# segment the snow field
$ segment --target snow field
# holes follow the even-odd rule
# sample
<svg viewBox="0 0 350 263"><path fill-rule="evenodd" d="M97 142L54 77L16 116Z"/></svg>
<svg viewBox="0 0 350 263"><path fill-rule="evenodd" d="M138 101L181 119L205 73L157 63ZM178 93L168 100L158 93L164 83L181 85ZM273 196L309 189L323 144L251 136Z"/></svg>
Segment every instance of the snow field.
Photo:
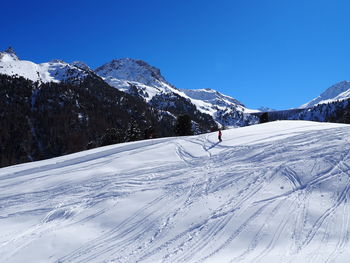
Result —
<svg viewBox="0 0 350 263"><path fill-rule="evenodd" d="M43 161L19 165L0 169L0 262L202 262L347 262L350 255L349 243L350 231L350 206L348 201L350 185L350 145L347 139L350 131L350 126L346 125L300 121L282 121L223 131L223 142L217 143L217 133L194 136L157 139L109 146Z"/></svg>

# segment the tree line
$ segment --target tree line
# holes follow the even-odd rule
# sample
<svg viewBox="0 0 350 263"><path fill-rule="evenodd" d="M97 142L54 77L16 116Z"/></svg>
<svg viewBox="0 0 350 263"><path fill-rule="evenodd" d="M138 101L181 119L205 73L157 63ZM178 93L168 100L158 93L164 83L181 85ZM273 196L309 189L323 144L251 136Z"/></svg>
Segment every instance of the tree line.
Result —
<svg viewBox="0 0 350 263"><path fill-rule="evenodd" d="M111 87L98 77L90 76L79 84L63 83L53 83L39 84L20 77L13 77L0 74L0 167L31 161L41 160L106 145L137 140L171 136L180 135L187 135L205 132L217 124L212 120L207 120L208 116L193 113L193 109L189 109L175 113L157 109L136 96L130 95Z"/></svg>

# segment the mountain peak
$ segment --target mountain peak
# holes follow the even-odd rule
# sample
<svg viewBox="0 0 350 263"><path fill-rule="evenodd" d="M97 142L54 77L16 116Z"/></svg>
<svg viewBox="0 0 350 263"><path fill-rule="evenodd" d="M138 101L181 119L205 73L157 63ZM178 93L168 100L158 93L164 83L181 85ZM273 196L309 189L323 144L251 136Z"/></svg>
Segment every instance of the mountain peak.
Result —
<svg viewBox="0 0 350 263"><path fill-rule="evenodd" d="M19 59L14 50L11 46L9 47L5 50L6 51L0 52L0 62L5 62L19 60Z"/></svg>
<svg viewBox="0 0 350 263"><path fill-rule="evenodd" d="M85 71L92 71L92 70L86 63L79 61L74 61L71 63L69 64Z"/></svg>
<svg viewBox="0 0 350 263"><path fill-rule="evenodd" d="M276 111L276 110L269 107L263 106L260 107L256 110L258 110L262 112L267 112Z"/></svg>
<svg viewBox="0 0 350 263"><path fill-rule="evenodd" d="M123 80L127 80L142 83L146 85L153 85L159 82L163 82L168 84L164 78L161 74L160 70L157 68L152 66L143 60L139 60L130 58L122 58L120 59L115 59L99 67L95 70L97 74L103 77L110 77Z"/></svg>
<svg viewBox="0 0 350 263"><path fill-rule="evenodd" d="M11 54L15 54L15 52L13 48L11 47L13 46L9 46L5 51L7 53Z"/></svg>
<svg viewBox="0 0 350 263"><path fill-rule="evenodd" d="M59 59L54 59L48 62L54 64L56 63L65 64L68 64L64 61Z"/></svg>
<svg viewBox="0 0 350 263"><path fill-rule="evenodd" d="M342 81L333 85L327 89L317 97L311 101L301 106L300 108L306 108L314 106L318 104L326 103L329 102L337 100L341 100L343 99L350 98L350 81Z"/></svg>

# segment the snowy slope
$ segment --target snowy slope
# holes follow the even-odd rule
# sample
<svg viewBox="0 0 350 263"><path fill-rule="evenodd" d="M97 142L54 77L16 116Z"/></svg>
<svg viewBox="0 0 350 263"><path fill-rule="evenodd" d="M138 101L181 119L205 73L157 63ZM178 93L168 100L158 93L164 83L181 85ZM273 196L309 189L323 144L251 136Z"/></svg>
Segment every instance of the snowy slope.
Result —
<svg viewBox="0 0 350 263"><path fill-rule="evenodd" d="M0 169L0 262L227 262L348 262L350 254L350 206L349 202L350 186L350 145L348 139L350 126L300 121L282 121L223 131L223 143L217 143L216 133L197 136L177 138L167 138L121 144L91 150L48 160Z"/></svg>
<svg viewBox="0 0 350 263"><path fill-rule="evenodd" d="M322 104L332 102L339 100L342 100L350 98L350 81L343 81L334 85L329 88L319 96L311 101L301 106L300 108L310 108L318 104Z"/></svg>
<svg viewBox="0 0 350 263"><path fill-rule="evenodd" d="M30 61L20 60L17 56L12 49L0 52L0 74L3 74L13 76L20 76L36 82L36 81L45 83L50 82L62 82L71 81L69 82L79 81L83 79L93 72L92 71L82 67L82 63L75 62L71 64L59 60L55 60L45 63L37 64Z"/></svg>

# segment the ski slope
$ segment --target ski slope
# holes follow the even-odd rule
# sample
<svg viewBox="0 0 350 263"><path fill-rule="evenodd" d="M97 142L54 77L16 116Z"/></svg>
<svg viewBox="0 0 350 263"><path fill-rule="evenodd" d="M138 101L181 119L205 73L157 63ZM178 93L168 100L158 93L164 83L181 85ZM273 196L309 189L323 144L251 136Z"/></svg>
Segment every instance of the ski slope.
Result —
<svg viewBox="0 0 350 263"><path fill-rule="evenodd" d="M350 126L346 125L300 121L282 121L223 131L223 143L217 143L217 133L177 138L165 138L114 145L43 161L19 165L0 169L0 262L54 262L58 263L81 262L252 262L349 262L350 252L349 240L350 236L350 146L349 142Z"/></svg>

